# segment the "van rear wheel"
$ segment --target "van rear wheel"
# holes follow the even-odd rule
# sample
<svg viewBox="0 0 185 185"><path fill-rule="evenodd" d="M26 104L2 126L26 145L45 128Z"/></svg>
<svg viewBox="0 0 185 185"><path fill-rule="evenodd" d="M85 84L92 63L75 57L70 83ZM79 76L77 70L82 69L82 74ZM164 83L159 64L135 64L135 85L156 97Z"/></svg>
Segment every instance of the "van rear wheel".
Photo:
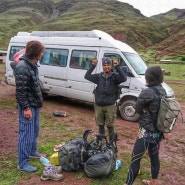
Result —
<svg viewBox="0 0 185 185"><path fill-rule="evenodd" d="M119 108L120 113L122 118L125 120L130 121L134 121L132 122L137 121L138 121L140 116L138 115L140 114L137 114L134 107L135 107L136 102L133 100L127 100L123 102L122 103Z"/></svg>

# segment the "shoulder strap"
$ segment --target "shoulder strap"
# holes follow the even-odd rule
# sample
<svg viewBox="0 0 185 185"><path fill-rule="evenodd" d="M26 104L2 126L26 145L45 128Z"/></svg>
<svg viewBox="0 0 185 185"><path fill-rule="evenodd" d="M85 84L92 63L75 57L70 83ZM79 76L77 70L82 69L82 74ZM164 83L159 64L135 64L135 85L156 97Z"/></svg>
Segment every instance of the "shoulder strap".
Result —
<svg viewBox="0 0 185 185"><path fill-rule="evenodd" d="M156 87L153 86L149 88L151 89L161 98L163 96Z"/></svg>
<svg viewBox="0 0 185 185"><path fill-rule="evenodd" d="M161 102L161 98L162 96L158 89L156 87L152 86L153 87L148 87L153 90L159 98ZM149 107L148 109L149 113L152 114L150 110L149 111ZM164 135L161 136L164 138ZM156 122L156 124L157 124L157 123ZM156 126L157 128L157 125Z"/></svg>

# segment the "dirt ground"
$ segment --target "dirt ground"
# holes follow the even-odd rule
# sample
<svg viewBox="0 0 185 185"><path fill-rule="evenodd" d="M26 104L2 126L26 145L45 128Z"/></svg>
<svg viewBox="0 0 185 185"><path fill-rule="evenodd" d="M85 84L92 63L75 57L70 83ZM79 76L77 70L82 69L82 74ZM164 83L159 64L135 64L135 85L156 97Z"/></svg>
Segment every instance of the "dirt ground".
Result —
<svg viewBox="0 0 185 185"><path fill-rule="evenodd" d="M162 141L161 145L160 154L160 158L163 163L174 164L165 167L161 166L160 174L159 185L167 185L171 184L176 185L184 185L185 165L185 128L185 124L181 124L181 116L177 119L177 124L174 130L171 134L166 134L166 139ZM0 124L0 160L3 160L3 154L7 154L17 150L17 116L18 118L17 110L14 111L6 109L6 104L4 109L0 111L0 115L1 119ZM79 104L73 104L72 102L64 101L61 104L62 109L67 112L68 116L64 118L66 123L71 122L75 123L79 118L82 122L77 128L77 124L70 124L68 129L82 129L84 130L90 127L96 131L97 131L94 120L94 114L93 108L85 105ZM118 116L116 123L116 129L119 136L118 147L124 146L124 149L131 152L135 138L137 134L137 123L129 122L123 120ZM74 176L70 173L64 172L65 180L64 182L53 182L49 181L45 182L41 181L38 175L34 175L29 179L20 181L20 185L26 184L31 185L37 185L35 184L46 185L53 184L57 185L61 184L70 185L80 185L82 184L87 185L90 181L86 178L80 178L74 182L73 179ZM0 96L7 100L15 98L15 88L1 83L0 86ZM49 99L44 105L44 107L40 110L43 112L52 112L55 107L57 109L58 103L54 107L50 105ZM85 112L92 118L86 117L80 118L78 114L70 111L72 110L76 110L80 112ZM182 111L185 116L185 103L181 103ZM60 119L62 118L56 118L56 121Z"/></svg>

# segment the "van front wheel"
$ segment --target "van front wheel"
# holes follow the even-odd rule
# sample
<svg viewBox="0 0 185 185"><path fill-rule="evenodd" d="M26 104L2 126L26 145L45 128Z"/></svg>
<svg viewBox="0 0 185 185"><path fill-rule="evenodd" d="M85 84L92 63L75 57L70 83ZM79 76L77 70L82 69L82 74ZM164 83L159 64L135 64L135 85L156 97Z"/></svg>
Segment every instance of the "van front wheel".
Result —
<svg viewBox="0 0 185 185"><path fill-rule="evenodd" d="M119 108L119 109L121 116L124 120L131 121L138 121L139 117L139 114L137 114L134 107L135 107L136 102L133 100L127 100L123 102L122 103Z"/></svg>

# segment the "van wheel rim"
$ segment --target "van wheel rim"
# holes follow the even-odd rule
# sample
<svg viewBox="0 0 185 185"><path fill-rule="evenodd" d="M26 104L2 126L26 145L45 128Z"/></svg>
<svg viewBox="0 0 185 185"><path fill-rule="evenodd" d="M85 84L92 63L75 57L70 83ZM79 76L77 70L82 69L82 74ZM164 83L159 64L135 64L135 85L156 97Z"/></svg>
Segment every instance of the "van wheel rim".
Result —
<svg viewBox="0 0 185 185"><path fill-rule="evenodd" d="M133 117L135 114L135 108L134 110L133 106L127 106L125 109L125 114L130 117Z"/></svg>

